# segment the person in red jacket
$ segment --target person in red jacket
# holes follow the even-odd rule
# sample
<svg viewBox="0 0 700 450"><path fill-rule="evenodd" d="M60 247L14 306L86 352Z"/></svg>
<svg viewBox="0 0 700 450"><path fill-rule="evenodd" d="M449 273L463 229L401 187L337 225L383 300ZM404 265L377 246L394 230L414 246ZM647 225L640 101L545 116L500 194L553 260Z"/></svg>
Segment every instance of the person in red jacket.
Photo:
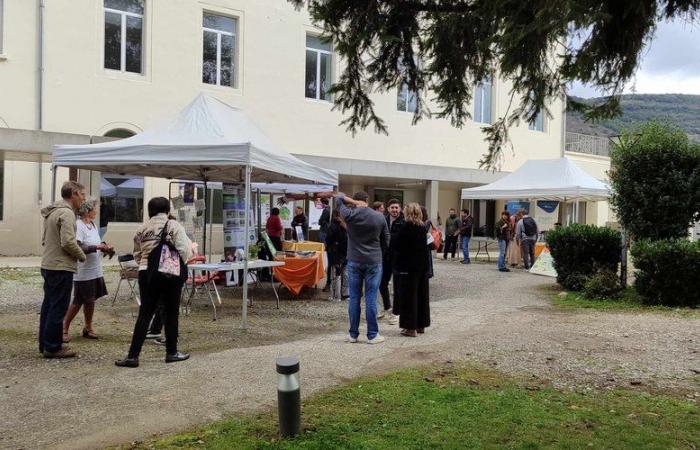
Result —
<svg viewBox="0 0 700 450"><path fill-rule="evenodd" d="M271 209L271 214L266 223L266 230L268 235L274 246L277 251L282 251L282 239L281 239L284 229L281 220L279 216L280 212L279 208L276 207Z"/></svg>

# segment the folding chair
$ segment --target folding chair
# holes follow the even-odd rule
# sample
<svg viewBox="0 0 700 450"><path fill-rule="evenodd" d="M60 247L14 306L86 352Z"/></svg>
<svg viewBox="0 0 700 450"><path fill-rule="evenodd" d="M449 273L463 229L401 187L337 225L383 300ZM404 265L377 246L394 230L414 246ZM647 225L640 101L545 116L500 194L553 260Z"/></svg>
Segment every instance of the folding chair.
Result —
<svg viewBox="0 0 700 450"><path fill-rule="evenodd" d="M136 301L137 305L141 305L139 293L137 293L138 287L139 266L135 263L133 254L131 254L117 256L120 267L119 275L120 277L112 303L112 307L115 304L122 282L125 282L128 286L131 292L131 297Z"/></svg>
<svg viewBox="0 0 700 450"><path fill-rule="evenodd" d="M184 306L185 315L189 315L192 300L198 289L204 287L213 309L213 320L217 320L217 315L216 304L208 285L210 282L216 294L219 304L221 304L221 299L216 286L216 282L222 280L222 275L218 272L207 272L207 274L197 275L197 271L193 269L190 274L182 291L181 300L185 297ZM188 266L204 263L207 261L205 255L196 255L186 262Z"/></svg>

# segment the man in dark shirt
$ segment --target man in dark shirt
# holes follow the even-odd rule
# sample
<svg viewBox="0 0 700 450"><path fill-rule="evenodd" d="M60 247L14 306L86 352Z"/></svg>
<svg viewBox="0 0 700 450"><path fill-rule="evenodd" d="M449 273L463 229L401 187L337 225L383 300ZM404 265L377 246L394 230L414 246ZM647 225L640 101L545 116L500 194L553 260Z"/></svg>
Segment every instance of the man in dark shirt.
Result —
<svg viewBox="0 0 700 450"><path fill-rule="evenodd" d="M292 231L294 239L298 241L304 240L308 240L308 222L306 217L304 213L304 209L298 205L295 209L295 215L291 223ZM297 226L301 227L303 235L303 237L297 235Z"/></svg>
<svg viewBox="0 0 700 450"><path fill-rule="evenodd" d="M384 310L378 314L378 318L388 317L389 324L394 325L398 323L398 317L393 315L391 311L392 306L390 293L388 287L393 275L393 252L392 245L404 223L403 212L402 214L401 205L398 199L393 198L388 201L388 213L386 217L387 226L390 234L390 239L389 246L384 255L382 279L380 286L380 293L382 297ZM394 298L396 292L394 288Z"/></svg>
<svg viewBox="0 0 700 450"><path fill-rule="evenodd" d="M462 215L461 222L459 230L460 241L464 259L460 262L463 264L470 264L469 245L473 230L473 219L470 214L468 209L462 209Z"/></svg>
<svg viewBox="0 0 700 450"><path fill-rule="evenodd" d="M388 249L389 241L389 232L384 216L368 207L368 194L364 192L357 192L351 200L341 193L337 195L336 200L337 207L347 226L348 241L347 256L347 268L350 292L349 307L349 320L350 324L348 342L354 343L358 342L362 292L364 287L368 343L373 344L384 342L385 338L379 334L379 328L377 320L377 293L382 275L383 249Z"/></svg>

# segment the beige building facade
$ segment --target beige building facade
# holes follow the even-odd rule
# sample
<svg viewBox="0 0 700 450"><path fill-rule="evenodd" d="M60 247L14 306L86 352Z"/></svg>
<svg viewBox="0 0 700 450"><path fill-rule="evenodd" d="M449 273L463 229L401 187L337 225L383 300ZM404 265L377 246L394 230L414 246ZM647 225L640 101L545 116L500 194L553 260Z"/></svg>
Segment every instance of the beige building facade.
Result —
<svg viewBox="0 0 700 450"><path fill-rule="evenodd" d="M472 111L475 118L460 129L451 126L449 120L427 119L412 126L412 94L404 90L373 95L377 111L390 128L388 137L368 129L353 136L338 124L344 117L333 109L326 90L339 74L343 63L328 45L317 39L320 30L313 26L307 13L282 0L0 0L0 148L2 152L2 204L0 222L0 255L39 254L41 246L39 208L49 201L50 166L32 157L10 157L12 151L26 147L45 152L47 144L69 139L93 142L103 136L123 137L140 131L182 108L200 92L207 92L245 111L280 147L312 163L340 171L341 191L365 190L378 200L399 194L404 202L417 201L427 205L433 219L446 216L448 208L461 208L460 188L491 182L503 174L479 170L478 161L486 149L481 128L506 113L511 85L500 79L479 86ZM143 204L154 195L169 195L169 182L162 179L134 179L125 175L80 172L78 178L89 185L93 196L102 196L111 206L106 238L117 243L118 251L129 252L130 236L143 217ZM549 107L551 114L532 124L522 122L510 132L514 151L505 153L501 170L510 172L529 159L557 158L563 154L564 103L556 99ZM582 168L597 177L604 179L607 160L583 157ZM606 222L607 207L592 206L587 221ZM58 180L68 179L68 170L60 169Z"/></svg>

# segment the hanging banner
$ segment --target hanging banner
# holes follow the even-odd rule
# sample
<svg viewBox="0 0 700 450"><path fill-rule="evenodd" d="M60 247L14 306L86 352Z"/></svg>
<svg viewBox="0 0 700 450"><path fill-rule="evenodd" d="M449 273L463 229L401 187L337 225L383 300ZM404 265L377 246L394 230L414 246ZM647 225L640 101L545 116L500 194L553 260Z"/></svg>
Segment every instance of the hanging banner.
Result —
<svg viewBox="0 0 700 450"><path fill-rule="evenodd" d="M315 199L314 201L309 203L309 229L314 230L319 230L320 228L319 221L324 208L324 206L319 199Z"/></svg>
<svg viewBox="0 0 700 450"><path fill-rule="evenodd" d="M523 210L529 210L530 208L530 202L526 201L508 201L506 204L506 209L511 215L515 215L518 211Z"/></svg>
<svg viewBox="0 0 700 450"><path fill-rule="evenodd" d="M292 222L295 203L293 200L285 201L285 195L273 195L273 203L272 207L275 207L279 208L280 212L279 216L284 228L291 228L291 222Z"/></svg>
<svg viewBox="0 0 700 450"><path fill-rule="evenodd" d="M550 201L540 200L536 202L536 207L534 213L534 218L537 223L540 232L549 230L553 228L556 222L557 224L559 217L559 201Z"/></svg>

